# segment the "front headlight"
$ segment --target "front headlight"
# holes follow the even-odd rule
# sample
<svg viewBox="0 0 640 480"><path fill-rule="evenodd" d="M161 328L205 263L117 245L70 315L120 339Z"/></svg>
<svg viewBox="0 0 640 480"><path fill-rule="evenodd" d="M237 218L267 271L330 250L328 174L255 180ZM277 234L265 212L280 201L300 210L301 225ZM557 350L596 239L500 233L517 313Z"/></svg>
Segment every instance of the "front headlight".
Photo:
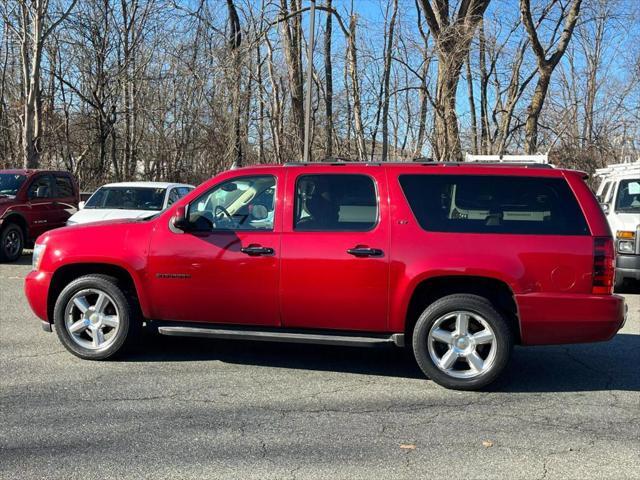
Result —
<svg viewBox="0 0 640 480"><path fill-rule="evenodd" d="M632 254L635 250L635 246L633 241L625 240L619 240L618 243L618 248L617 248L619 253L627 253Z"/></svg>
<svg viewBox="0 0 640 480"><path fill-rule="evenodd" d="M46 245L42 244L35 244L33 251L32 262L32 269L35 271L39 270L40 264L46 248Z"/></svg>
<svg viewBox="0 0 640 480"><path fill-rule="evenodd" d="M631 231L616 231L617 243L617 252L625 254L630 254L635 253L635 244L636 240L635 236L635 232Z"/></svg>

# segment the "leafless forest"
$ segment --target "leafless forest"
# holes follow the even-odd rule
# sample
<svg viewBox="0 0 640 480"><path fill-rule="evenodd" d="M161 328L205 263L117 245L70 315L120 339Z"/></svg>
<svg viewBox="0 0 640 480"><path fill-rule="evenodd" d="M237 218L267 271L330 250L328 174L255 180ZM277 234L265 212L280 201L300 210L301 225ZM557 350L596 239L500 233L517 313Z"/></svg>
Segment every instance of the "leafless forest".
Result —
<svg viewBox="0 0 640 480"><path fill-rule="evenodd" d="M0 7L0 167L56 167L74 172L86 189L108 180L163 179L198 182L232 165L296 161L302 159L309 9L310 0L2 0ZM608 162L639 158L640 142L640 1L626 0L317 0L312 86L312 159L333 158L385 161L429 157L439 160L460 160L465 153L549 153L554 163L591 170Z"/></svg>

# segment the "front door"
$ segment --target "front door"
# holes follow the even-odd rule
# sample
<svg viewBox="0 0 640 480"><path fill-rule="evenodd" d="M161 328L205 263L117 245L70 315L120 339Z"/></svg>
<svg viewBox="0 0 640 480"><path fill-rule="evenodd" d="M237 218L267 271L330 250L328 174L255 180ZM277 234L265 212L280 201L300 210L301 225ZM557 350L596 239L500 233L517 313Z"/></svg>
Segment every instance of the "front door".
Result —
<svg viewBox="0 0 640 480"><path fill-rule="evenodd" d="M32 178L32 179L27 191L28 201L28 209L31 237L34 239L46 231L57 226L57 218L53 203L54 187L52 177L48 174L40 174Z"/></svg>
<svg viewBox="0 0 640 480"><path fill-rule="evenodd" d="M149 283L153 301L154 319L270 326L279 326L278 289L280 237L276 212L279 173L269 174L227 178L189 203L188 216L195 229L182 233L171 227L168 223L160 224L151 241L149 255Z"/></svg>
<svg viewBox="0 0 640 480"><path fill-rule="evenodd" d="M362 174L362 169L352 169L345 165L335 174L336 167L308 167L289 170L281 250L281 308L284 327L362 331L385 331L387 327L388 304L389 236L386 175L381 167L371 166L367 175Z"/></svg>

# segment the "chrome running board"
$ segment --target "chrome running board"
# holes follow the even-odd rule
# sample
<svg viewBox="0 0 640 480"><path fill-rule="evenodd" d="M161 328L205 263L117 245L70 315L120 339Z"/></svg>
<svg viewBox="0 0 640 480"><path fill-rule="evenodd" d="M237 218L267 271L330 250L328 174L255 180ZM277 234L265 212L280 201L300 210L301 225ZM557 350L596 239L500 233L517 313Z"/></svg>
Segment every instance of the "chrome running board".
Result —
<svg viewBox="0 0 640 480"><path fill-rule="evenodd" d="M174 336L201 337L207 338L228 339L276 342L346 346L364 347L391 344L400 347L404 347L404 334L378 335L347 335L266 330L250 330L215 327L217 328L177 326L159 326L158 331L161 335Z"/></svg>

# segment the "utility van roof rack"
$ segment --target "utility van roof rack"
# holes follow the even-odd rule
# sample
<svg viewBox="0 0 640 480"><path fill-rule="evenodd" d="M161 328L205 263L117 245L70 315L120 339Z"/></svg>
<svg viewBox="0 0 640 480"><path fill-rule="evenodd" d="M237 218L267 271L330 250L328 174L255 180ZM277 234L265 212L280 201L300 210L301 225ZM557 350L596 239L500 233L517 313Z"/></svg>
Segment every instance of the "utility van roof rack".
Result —
<svg viewBox="0 0 640 480"><path fill-rule="evenodd" d="M640 173L640 159L639 161L626 163L613 164L603 168L596 169L595 176L599 177L603 177L615 175L627 174L636 173Z"/></svg>
<svg viewBox="0 0 640 480"><path fill-rule="evenodd" d="M482 163L494 163L517 164L542 164L549 165L548 154L522 155L474 155L467 153L464 160L465 162Z"/></svg>

